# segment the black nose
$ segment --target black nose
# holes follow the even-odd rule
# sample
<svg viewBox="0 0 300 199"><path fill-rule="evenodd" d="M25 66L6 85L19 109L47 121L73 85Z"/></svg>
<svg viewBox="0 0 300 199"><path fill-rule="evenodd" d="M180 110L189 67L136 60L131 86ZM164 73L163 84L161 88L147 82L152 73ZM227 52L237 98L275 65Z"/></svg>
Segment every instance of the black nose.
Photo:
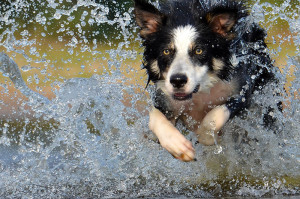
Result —
<svg viewBox="0 0 300 199"><path fill-rule="evenodd" d="M170 79L170 83L172 84L174 88L180 88L185 87L183 86L187 83L188 79L186 75L180 74L174 74L176 75L172 75Z"/></svg>

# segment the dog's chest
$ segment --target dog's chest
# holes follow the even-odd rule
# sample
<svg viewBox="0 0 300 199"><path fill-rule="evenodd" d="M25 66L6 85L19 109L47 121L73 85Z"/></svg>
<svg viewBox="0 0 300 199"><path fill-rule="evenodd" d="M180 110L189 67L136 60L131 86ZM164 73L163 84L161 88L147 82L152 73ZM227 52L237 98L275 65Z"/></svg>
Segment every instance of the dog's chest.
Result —
<svg viewBox="0 0 300 199"><path fill-rule="evenodd" d="M188 102L189 103L178 105L180 104L174 105L176 115L180 115L179 117L185 124L188 127L192 130L198 126L201 122L207 113L215 107L224 104L230 96L231 97L234 93L235 95L235 87L233 83L219 82L218 82L211 88L209 93L200 92L193 94L193 96L192 101Z"/></svg>

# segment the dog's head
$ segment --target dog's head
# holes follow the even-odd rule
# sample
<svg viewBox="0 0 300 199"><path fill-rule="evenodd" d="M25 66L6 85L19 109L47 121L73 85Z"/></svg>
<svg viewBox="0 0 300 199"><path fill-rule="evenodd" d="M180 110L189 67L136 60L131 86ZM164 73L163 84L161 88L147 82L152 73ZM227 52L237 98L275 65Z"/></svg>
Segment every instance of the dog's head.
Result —
<svg viewBox="0 0 300 199"><path fill-rule="evenodd" d="M144 40L145 51L144 54L144 65L147 70L149 76L149 80L157 83L165 92L176 100L184 100L191 99L193 93L210 88L218 79L226 79L229 70L231 57L229 49L230 45L230 41L234 38L233 27L240 17L239 11L240 7L238 4L229 4L216 6L208 11L204 9L198 0L190 1L179 1L168 5L163 13L152 5L142 0L135 0L135 13L137 24L141 27L140 35Z"/></svg>

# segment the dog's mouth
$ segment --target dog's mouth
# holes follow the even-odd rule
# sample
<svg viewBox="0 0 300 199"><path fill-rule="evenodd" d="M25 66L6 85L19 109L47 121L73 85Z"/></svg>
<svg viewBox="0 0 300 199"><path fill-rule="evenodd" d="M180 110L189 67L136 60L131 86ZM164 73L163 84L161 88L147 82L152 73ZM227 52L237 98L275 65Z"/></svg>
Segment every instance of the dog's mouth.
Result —
<svg viewBox="0 0 300 199"><path fill-rule="evenodd" d="M191 99L193 94L193 93L197 93L199 91L200 85L197 85L192 93L187 94L183 92L176 92L173 94L173 98L176 100L182 101Z"/></svg>
<svg viewBox="0 0 300 199"><path fill-rule="evenodd" d="M192 93L188 94L184 93L175 93L173 96L174 99L177 100L181 101L188 100L192 98Z"/></svg>

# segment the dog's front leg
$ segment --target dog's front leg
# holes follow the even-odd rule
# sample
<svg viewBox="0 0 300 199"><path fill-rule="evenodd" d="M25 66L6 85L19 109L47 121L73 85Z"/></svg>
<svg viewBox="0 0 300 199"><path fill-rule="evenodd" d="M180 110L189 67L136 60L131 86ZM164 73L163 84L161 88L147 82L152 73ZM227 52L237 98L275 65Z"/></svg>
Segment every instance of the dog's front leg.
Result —
<svg viewBox="0 0 300 199"><path fill-rule="evenodd" d="M198 137L198 141L202 144L207 145L214 145L218 136L217 134L228 120L230 116L230 112L226 105L221 105L223 106L218 106L211 110L204 118L201 123L200 127L196 132L196 133Z"/></svg>
<svg viewBox="0 0 300 199"><path fill-rule="evenodd" d="M186 139L175 127L174 124L166 118L166 117L162 112L155 108L153 108L149 116L150 116L149 127L159 139L161 145L168 151L176 158L183 161L193 161L195 158L195 151L193 147L191 142Z"/></svg>

